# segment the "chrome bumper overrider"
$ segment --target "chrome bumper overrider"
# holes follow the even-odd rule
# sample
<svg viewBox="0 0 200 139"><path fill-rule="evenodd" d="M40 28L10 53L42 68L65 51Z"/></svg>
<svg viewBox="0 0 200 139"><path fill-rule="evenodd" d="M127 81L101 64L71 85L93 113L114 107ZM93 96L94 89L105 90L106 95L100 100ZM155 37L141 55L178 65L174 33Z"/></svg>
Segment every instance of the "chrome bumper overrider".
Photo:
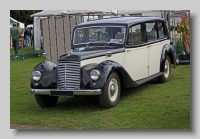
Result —
<svg viewBox="0 0 200 139"><path fill-rule="evenodd" d="M65 95L65 92L67 97L68 95L69 91L71 95L71 93L74 95L101 95L101 89L85 90L67 90L51 89L32 89L31 87L30 92L30 93L40 95L52 95L51 93L53 92L58 92L58 96L61 92L62 95ZM55 96L56 93L54 93Z"/></svg>

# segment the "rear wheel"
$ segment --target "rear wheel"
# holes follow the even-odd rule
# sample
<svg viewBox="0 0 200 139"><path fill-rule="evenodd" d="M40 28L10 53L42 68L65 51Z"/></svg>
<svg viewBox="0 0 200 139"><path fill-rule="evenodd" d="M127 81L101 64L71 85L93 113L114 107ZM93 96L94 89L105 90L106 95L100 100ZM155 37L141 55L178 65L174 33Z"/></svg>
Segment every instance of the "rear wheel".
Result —
<svg viewBox="0 0 200 139"><path fill-rule="evenodd" d="M169 56L167 56L165 61L164 68L164 74L157 78L158 82L163 83L169 81L169 80L171 76L171 62Z"/></svg>
<svg viewBox="0 0 200 139"><path fill-rule="evenodd" d="M44 95L35 95L36 102L37 102L39 106L43 108L55 106L58 100L58 96L54 96Z"/></svg>
<svg viewBox="0 0 200 139"><path fill-rule="evenodd" d="M119 77L118 77L117 73L114 72L113 74L112 72L108 79L102 90L102 94L99 97L99 101L100 105L104 108L111 108L116 106L119 100L120 96L121 89Z"/></svg>

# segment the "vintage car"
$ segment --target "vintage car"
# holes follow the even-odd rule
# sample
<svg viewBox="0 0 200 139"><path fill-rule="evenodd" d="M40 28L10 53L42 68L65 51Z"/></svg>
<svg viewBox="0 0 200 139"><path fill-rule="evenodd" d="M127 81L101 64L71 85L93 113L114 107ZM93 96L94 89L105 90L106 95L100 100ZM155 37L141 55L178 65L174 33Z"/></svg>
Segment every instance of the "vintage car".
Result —
<svg viewBox="0 0 200 139"><path fill-rule="evenodd" d="M41 108L55 106L60 95L61 96L95 95L101 106L106 109L114 107L118 104L122 87L128 88L137 86L147 82L156 78L158 82L163 83L169 81L171 74L171 68L175 68L175 59L172 47L170 44L169 34L164 19L157 17L119 17L115 18L111 18L103 19L81 23L73 29L71 49L68 53L60 56L56 64L47 60L39 64L33 69L30 80L30 91L35 97L36 101Z"/></svg>

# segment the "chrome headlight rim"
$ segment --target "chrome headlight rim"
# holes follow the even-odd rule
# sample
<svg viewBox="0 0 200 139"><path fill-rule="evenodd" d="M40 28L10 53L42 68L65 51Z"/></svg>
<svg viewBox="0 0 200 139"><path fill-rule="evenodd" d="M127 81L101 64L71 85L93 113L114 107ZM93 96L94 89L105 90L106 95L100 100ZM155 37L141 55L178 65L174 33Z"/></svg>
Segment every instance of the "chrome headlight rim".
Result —
<svg viewBox="0 0 200 139"><path fill-rule="evenodd" d="M100 71L98 70L92 70L90 73L90 77L93 81L97 81L100 77Z"/></svg>
<svg viewBox="0 0 200 139"><path fill-rule="evenodd" d="M33 71L32 74L32 79L37 82L41 79L41 72L39 71Z"/></svg>

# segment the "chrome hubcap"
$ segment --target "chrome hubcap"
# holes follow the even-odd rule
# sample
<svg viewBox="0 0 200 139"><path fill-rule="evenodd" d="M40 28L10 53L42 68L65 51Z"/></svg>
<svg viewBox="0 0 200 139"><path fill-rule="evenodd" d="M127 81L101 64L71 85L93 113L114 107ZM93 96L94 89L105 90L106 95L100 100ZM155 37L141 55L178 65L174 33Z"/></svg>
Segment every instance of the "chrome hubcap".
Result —
<svg viewBox="0 0 200 139"><path fill-rule="evenodd" d="M164 76L167 77L169 76L169 67L170 69L169 65L169 61L167 59L165 62L164 72Z"/></svg>
<svg viewBox="0 0 200 139"><path fill-rule="evenodd" d="M116 90L115 89L115 85L113 84L110 85L110 90L111 96L113 96Z"/></svg>
<svg viewBox="0 0 200 139"><path fill-rule="evenodd" d="M168 70L168 65L165 65L165 72L169 71Z"/></svg>
<svg viewBox="0 0 200 139"><path fill-rule="evenodd" d="M118 95L118 83L116 79L114 78L113 77L110 81L108 90L108 94L109 98L111 101L115 101Z"/></svg>

